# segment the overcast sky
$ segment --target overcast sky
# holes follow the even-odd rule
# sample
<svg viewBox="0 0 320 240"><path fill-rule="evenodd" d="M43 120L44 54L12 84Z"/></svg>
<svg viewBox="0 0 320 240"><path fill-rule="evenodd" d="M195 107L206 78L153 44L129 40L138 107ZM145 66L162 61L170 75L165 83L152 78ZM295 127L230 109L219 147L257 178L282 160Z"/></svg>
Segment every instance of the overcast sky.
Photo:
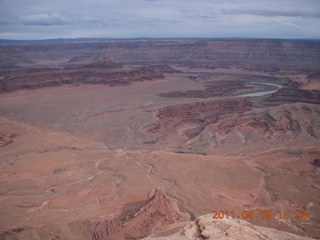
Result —
<svg viewBox="0 0 320 240"><path fill-rule="evenodd" d="M320 0L0 0L0 39L37 39L94 37L117 38L155 37L244 37L267 38L320 38Z"/></svg>

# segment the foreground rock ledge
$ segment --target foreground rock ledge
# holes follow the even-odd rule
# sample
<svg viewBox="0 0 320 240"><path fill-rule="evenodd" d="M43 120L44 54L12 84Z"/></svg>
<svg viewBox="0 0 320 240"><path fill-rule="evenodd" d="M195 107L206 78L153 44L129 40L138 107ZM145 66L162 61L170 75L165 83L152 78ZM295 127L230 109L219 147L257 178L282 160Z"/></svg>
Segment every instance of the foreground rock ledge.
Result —
<svg viewBox="0 0 320 240"><path fill-rule="evenodd" d="M270 228L263 227L254 225L246 221L239 219L226 218L217 220L212 219L212 214L208 214L200 217L195 221L184 223L182 227L177 225L172 225L168 230L156 233L146 238L142 238L145 240L213 240L227 239L230 240L232 239L237 240L275 240L279 239L284 240L309 240L314 238L304 237Z"/></svg>

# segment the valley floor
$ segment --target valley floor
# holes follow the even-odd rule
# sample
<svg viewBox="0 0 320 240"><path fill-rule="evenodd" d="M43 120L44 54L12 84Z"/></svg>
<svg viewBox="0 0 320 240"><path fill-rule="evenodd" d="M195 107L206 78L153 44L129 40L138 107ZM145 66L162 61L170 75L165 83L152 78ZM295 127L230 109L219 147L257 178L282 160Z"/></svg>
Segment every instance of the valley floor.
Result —
<svg viewBox="0 0 320 240"><path fill-rule="evenodd" d="M191 220L215 210L233 211L240 213L244 210L270 210L275 213L272 219L246 219L256 224L310 237L320 237L320 180L319 176L320 105L305 102L276 104L270 105L265 96L241 100L232 96L268 90L262 85L250 83L255 76L261 76L259 81L264 81L265 74L238 69L192 70L179 67L180 73L168 74L165 79L132 83L127 86L112 87L100 85L63 86L0 94L0 221L0 236L10 238L11 234L19 234L18 229L24 227L41 228L48 225L53 232L68 233L76 230L66 224L82 220L94 221L114 218L123 212L123 205L144 201L152 189L161 189L185 213L189 214ZM222 96L202 97L190 97L188 91L204 91L206 82L233 81L236 75L241 75L246 87L229 92ZM280 219L278 211L296 212L296 210L307 211L309 217L300 219ZM163 97L158 94L180 90L185 97ZM233 102L251 101L252 105L244 102L240 110L229 112ZM199 112L191 110L196 102L205 107ZM278 84L284 84L288 75L278 75ZM306 82L306 76L289 76L301 82Z"/></svg>

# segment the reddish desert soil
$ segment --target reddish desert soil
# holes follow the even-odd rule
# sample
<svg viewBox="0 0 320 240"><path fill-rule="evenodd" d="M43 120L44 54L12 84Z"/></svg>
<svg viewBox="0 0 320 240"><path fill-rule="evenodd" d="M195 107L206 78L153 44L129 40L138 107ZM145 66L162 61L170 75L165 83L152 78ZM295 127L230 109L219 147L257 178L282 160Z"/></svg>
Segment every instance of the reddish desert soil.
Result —
<svg viewBox="0 0 320 240"><path fill-rule="evenodd" d="M5 239L17 235L29 228L42 229L42 234L57 233L62 238L71 233L81 235L80 230L74 230L76 221L84 221L79 225L113 219L124 213L124 205L136 204L145 200L152 189L159 189L166 193L169 199L190 219L217 210L232 210L240 214L242 210L272 210L275 214L280 211L308 210L308 219L279 219L278 215L270 220L252 219L253 223L312 237L320 237L320 170L316 160L320 158L319 144L320 136L320 108L318 103L306 101L303 95L297 102L286 99L281 94L256 98L235 98L230 95L206 98L180 97L160 97L159 93L176 91L201 90L205 81L234 81L234 75L248 76L249 81L241 80L248 88L232 91L233 95L266 89L249 83L257 75L279 83L284 83L291 73L271 74L234 69L196 69L176 68L183 72L165 73L165 78L132 83L125 86L87 85L73 86L69 85L31 90L22 90L0 94L0 216L0 232ZM165 222L183 220L177 214ZM296 79L303 82L308 78L306 74ZM175 207L163 207L164 211L174 211ZM199 76L204 72L207 76L203 81ZM85 238L91 235L87 232L81 236ZM166 202L160 193L159 200Z"/></svg>

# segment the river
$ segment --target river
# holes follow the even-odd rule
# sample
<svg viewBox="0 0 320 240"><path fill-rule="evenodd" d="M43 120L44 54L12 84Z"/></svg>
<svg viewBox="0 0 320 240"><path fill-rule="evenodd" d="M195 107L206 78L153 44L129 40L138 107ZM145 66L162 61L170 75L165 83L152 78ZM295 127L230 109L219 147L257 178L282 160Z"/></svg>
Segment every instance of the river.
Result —
<svg viewBox="0 0 320 240"><path fill-rule="evenodd" d="M249 82L252 84L254 84L267 85L276 87L276 89L267 91L256 92L252 93L242 94L234 96L235 97L253 97L262 96L273 93L277 91L284 86L281 85L272 83L253 82Z"/></svg>

